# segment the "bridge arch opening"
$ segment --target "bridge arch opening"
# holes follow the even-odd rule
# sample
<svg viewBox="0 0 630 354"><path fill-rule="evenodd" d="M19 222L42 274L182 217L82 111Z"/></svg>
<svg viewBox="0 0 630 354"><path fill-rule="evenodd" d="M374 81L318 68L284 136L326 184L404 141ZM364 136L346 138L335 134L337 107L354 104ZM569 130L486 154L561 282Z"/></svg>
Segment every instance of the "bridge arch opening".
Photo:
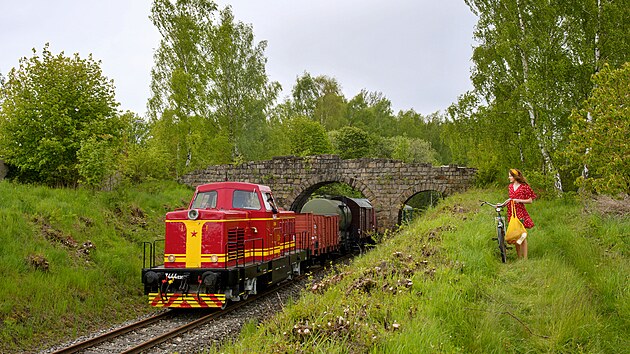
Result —
<svg viewBox="0 0 630 354"><path fill-rule="evenodd" d="M424 213L427 209L436 205L439 201L445 197L444 193L436 190L424 190L414 194L406 200L404 202L398 213L398 225L409 223L415 218Z"/></svg>
<svg viewBox="0 0 630 354"><path fill-rule="evenodd" d="M329 199L333 197L338 197L342 196L344 197L369 199L364 194L364 193L352 186L344 182L334 181L320 181L302 190L297 196L291 204L290 210L299 212L308 201L313 198L324 198Z"/></svg>

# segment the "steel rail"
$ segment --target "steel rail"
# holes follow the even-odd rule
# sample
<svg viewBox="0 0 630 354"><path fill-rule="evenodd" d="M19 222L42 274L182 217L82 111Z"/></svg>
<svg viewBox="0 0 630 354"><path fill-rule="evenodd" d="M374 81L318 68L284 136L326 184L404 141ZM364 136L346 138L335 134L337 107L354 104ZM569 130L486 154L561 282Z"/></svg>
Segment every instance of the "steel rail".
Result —
<svg viewBox="0 0 630 354"><path fill-rule="evenodd" d="M202 325L213 320L228 314L244 306L273 294L282 289L291 285L296 281L305 278L309 274L304 274L297 276L293 276L290 280L269 288L254 296L249 297L240 301L232 303L224 310L214 312L180 326L171 331L157 336L147 341L120 353L128 354L140 353L156 346L168 340ZM149 325L173 315L178 311L171 310L149 318L133 323L129 325L109 332L102 335L73 345L55 352L52 354L62 354L73 353L93 347L108 340L115 338L132 331ZM335 260L334 264L352 258L349 254Z"/></svg>
<svg viewBox="0 0 630 354"><path fill-rule="evenodd" d="M306 277L306 275L300 275L298 276L294 276L292 280L267 289L254 296L251 296L244 300L230 304L226 309L209 314L203 317L181 326L171 331L158 336L125 351L121 352L123 354L137 354L152 348L181 334L189 331L213 320L221 317L249 304L275 293L279 290L292 285L296 281Z"/></svg>
<svg viewBox="0 0 630 354"><path fill-rule="evenodd" d="M111 331L99 336L77 343L73 345L54 352L53 354L64 354L75 353L85 349L89 348L106 341L120 336L136 329L144 327L164 319L173 315L173 311L169 311L138 321L126 326Z"/></svg>

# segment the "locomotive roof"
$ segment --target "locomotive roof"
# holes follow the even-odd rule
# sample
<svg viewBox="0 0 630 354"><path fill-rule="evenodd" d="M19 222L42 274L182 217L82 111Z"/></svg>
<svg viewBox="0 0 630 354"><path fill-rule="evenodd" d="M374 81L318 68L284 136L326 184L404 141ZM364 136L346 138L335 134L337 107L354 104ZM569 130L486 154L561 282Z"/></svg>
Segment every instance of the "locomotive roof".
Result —
<svg viewBox="0 0 630 354"><path fill-rule="evenodd" d="M201 192L219 189L229 189L252 190L259 190L265 192L269 192L271 191L268 186L251 183L245 182L231 182L216 182L212 183L204 184L197 186L197 191Z"/></svg>

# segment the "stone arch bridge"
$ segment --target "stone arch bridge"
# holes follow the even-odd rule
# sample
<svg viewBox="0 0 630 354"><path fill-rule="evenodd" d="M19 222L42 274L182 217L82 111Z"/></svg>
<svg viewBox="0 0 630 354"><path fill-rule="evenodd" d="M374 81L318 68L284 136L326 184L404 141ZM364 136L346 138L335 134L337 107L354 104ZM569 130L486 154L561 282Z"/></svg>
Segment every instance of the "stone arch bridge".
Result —
<svg viewBox="0 0 630 354"><path fill-rule="evenodd" d="M372 204L376 212L379 231L396 226L398 219L398 214L404 203L416 194L425 191L438 191L444 196L463 191L472 184L476 169L450 165L435 167L430 164L416 163L405 163L397 160L364 158L348 160L342 160L336 155L317 155L306 157L276 157L271 160L251 162L235 165L216 165L183 176L180 181L193 187L206 183L230 180L267 185L271 188L278 204L283 208L289 210L299 210L313 192L323 185L335 182L346 183L363 194Z"/></svg>

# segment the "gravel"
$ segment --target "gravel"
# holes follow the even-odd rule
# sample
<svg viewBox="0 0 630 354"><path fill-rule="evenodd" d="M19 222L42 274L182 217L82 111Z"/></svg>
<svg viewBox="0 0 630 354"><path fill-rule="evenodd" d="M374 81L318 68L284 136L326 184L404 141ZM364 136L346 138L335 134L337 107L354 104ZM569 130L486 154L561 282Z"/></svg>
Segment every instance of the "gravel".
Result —
<svg viewBox="0 0 630 354"><path fill-rule="evenodd" d="M244 324L253 320L260 322L272 316L283 309L286 303L292 298L297 298L308 282L308 277L305 277L280 290L217 319L151 349L151 353L161 354L168 353L197 353L205 350L211 351L223 342L236 338ZM130 349L143 341L189 322L201 316L201 311L192 311L139 330L131 332L83 352L96 354L107 353L115 353ZM52 347L40 352L42 354L49 354L75 344L125 326L156 314L152 313L118 325L95 332L88 336L81 337L59 346Z"/></svg>

